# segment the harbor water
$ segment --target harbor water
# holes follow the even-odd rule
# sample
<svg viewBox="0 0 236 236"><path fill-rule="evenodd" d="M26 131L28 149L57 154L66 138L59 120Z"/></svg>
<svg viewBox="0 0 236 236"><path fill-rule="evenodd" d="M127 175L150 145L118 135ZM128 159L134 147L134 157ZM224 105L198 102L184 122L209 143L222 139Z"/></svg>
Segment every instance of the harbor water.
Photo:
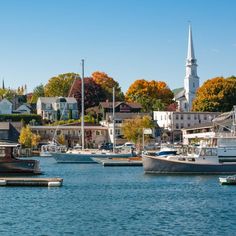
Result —
<svg viewBox="0 0 236 236"><path fill-rule="evenodd" d="M58 188L36 187L0 187L1 204L0 211L1 215L0 222L0 235L87 235L194 235L235 235L236 229L236 203L235 199L236 191L236 186L220 186L217 175L208 176L152 175L145 175L141 167L104 167L98 164L58 164L51 158L40 158L41 169L45 172L43 177L60 177L64 179L63 186Z"/></svg>

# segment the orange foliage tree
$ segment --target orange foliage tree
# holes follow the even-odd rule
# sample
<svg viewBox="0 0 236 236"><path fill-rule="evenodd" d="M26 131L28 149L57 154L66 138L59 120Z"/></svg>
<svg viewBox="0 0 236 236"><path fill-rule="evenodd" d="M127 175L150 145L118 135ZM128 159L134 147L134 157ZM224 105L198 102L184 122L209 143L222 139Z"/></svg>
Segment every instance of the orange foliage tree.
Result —
<svg viewBox="0 0 236 236"><path fill-rule="evenodd" d="M232 110L233 106L234 104L235 106L236 96L236 77L232 76L228 78L220 77L218 77L208 80L198 89L195 100L193 102L193 106L192 110L195 111L199 111L220 112L226 112Z"/></svg>
<svg viewBox="0 0 236 236"><path fill-rule="evenodd" d="M113 79L113 78L108 76L106 73L97 71L92 74L92 77L96 84L100 85L104 91L106 98L107 99L111 101L113 96L113 87L115 87L115 99L118 101L123 101L124 99L124 95L122 92L118 82Z"/></svg>
<svg viewBox="0 0 236 236"><path fill-rule="evenodd" d="M136 102L141 104L143 108L144 111L149 112L147 111L158 110L163 110L172 103L173 103L173 99L174 95L165 82L152 80L153 81L147 81L143 79L139 80L137 80L130 86L125 95L125 98L127 102Z"/></svg>

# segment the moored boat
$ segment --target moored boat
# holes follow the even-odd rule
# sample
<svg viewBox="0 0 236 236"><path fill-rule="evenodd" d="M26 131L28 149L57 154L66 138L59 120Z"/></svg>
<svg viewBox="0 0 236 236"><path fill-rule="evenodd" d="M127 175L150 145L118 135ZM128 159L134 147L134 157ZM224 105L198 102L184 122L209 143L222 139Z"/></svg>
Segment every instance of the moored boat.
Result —
<svg viewBox="0 0 236 236"><path fill-rule="evenodd" d="M222 185L236 185L236 176L229 176L225 177L219 177L219 180Z"/></svg>
<svg viewBox="0 0 236 236"><path fill-rule="evenodd" d="M182 173L191 174L215 174L236 173L236 146L222 146L212 147L199 146L195 147L191 147L191 150L189 149L187 154L172 155L164 156L154 156L143 154L142 157L143 161L143 165L145 173L169 173L178 174Z"/></svg>
<svg viewBox="0 0 236 236"><path fill-rule="evenodd" d="M19 144L14 143L2 142L0 140L0 175L11 174L30 174L34 175L41 174L41 172L39 166L39 161L35 160L24 159L16 158L15 152L14 150L19 147Z"/></svg>

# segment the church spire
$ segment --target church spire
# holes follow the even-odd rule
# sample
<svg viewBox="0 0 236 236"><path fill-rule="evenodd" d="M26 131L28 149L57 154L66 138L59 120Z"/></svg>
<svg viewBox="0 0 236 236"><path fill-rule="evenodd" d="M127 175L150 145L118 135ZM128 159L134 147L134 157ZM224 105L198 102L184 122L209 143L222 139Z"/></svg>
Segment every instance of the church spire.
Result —
<svg viewBox="0 0 236 236"><path fill-rule="evenodd" d="M5 89L4 79L3 77L2 84L2 89Z"/></svg>
<svg viewBox="0 0 236 236"><path fill-rule="evenodd" d="M193 46L192 31L191 25L189 23L189 32L188 43L188 47L187 60L192 61L190 60L195 60L194 48Z"/></svg>

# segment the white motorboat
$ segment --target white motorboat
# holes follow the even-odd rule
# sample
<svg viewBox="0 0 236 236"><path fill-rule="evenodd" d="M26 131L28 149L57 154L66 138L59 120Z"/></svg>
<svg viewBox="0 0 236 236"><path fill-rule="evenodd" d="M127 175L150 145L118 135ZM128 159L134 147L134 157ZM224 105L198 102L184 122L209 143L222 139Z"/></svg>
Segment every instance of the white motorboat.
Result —
<svg viewBox="0 0 236 236"><path fill-rule="evenodd" d="M64 145L60 145L54 142L48 142L50 143L41 146L40 156L43 157L51 157L52 155L52 153L65 153L67 149L68 148Z"/></svg>
<svg viewBox="0 0 236 236"><path fill-rule="evenodd" d="M223 185L236 185L236 176L234 175L235 176L220 177L219 178L219 182Z"/></svg>

